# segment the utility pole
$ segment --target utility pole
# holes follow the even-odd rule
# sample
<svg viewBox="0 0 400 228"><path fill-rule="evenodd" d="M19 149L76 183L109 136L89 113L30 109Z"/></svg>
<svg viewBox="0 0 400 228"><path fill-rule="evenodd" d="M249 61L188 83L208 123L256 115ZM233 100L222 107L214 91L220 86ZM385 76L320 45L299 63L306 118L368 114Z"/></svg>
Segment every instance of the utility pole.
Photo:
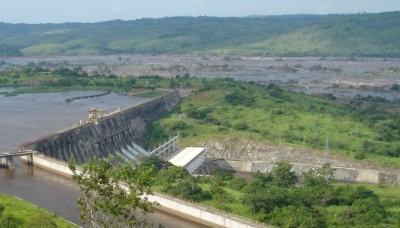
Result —
<svg viewBox="0 0 400 228"><path fill-rule="evenodd" d="M329 162L329 143L328 132L327 135L325 149L325 154L324 158L325 162L324 164L328 164ZM324 177L326 181L328 180L327 171L328 170L324 170Z"/></svg>
<svg viewBox="0 0 400 228"><path fill-rule="evenodd" d="M325 149L325 153L324 157L325 163L324 161L325 165L327 163L329 163L329 143L328 132L327 135Z"/></svg>
<svg viewBox="0 0 400 228"><path fill-rule="evenodd" d="M281 139L281 134L279 137L279 141L278 152L276 156L277 161L278 161L282 160L281 155L282 157L281 152L282 154Z"/></svg>
<svg viewBox="0 0 400 228"><path fill-rule="evenodd" d="M305 145L305 136L303 136L303 146L301 151L300 162L301 163L303 164L304 163L303 159L304 159Z"/></svg>

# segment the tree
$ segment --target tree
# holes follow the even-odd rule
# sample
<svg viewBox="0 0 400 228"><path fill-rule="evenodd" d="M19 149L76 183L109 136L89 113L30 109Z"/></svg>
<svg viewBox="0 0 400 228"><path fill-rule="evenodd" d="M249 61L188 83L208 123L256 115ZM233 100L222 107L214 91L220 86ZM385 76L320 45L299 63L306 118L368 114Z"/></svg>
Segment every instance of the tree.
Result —
<svg viewBox="0 0 400 228"><path fill-rule="evenodd" d="M184 179L190 175L186 169L187 168L175 166L170 166L165 169L161 170L157 173L156 177L158 184L162 184L166 192L167 190L168 192L168 188L170 188L172 184L173 183L177 181L175 180L180 180Z"/></svg>
<svg viewBox="0 0 400 228"><path fill-rule="evenodd" d="M149 168L153 166L154 168L155 173L160 171L161 170L167 170L168 168L173 166L170 162L166 161L164 161L155 155L154 154L149 156L148 156L141 159L140 167L144 167Z"/></svg>
<svg viewBox="0 0 400 228"><path fill-rule="evenodd" d="M275 167L271 172L272 175L274 179L273 182L276 186L287 188L293 187L297 182L298 181L298 177L296 176L295 172L291 171L292 167L291 163L285 162L277 162Z"/></svg>
<svg viewBox="0 0 400 228"><path fill-rule="evenodd" d="M333 179L336 169L332 168L331 167L329 163L325 163L321 168L311 169L307 172L304 172L301 176L301 181L305 188L306 187L316 187L321 188L329 186L330 180Z"/></svg>
<svg viewBox="0 0 400 228"><path fill-rule="evenodd" d="M136 169L129 163L121 164L121 162L116 161L111 158L104 159L94 158L86 164L81 172L75 166L73 157L70 158L69 167L73 173L72 177L75 182L77 182L83 195L77 199L80 216L84 223L94 228L123 227L147 227L152 225L148 222L140 219L134 214L139 212L145 214L153 212L152 204L143 196L152 193L150 187L153 181L153 168L142 169Z"/></svg>
<svg viewBox="0 0 400 228"><path fill-rule="evenodd" d="M332 168L331 167L330 163L325 163L321 168L317 168L316 171L317 174L323 176L326 182L329 183L330 180L334 178L334 176L336 169Z"/></svg>
<svg viewBox="0 0 400 228"><path fill-rule="evenodd" d="M273 225L281 227L294 228L301 227L308 228L313 227L317 228L326 227L326 220L323 214L319 210L307 208L303 206L296 207L296 206L291 205L286 207L280 208L275 208L273 212L269 215L270 219L268 222Z"/></svg>
<svg viewBox="0 0 400 228"><path fill-rule="evenodd" d="M246 179L242 178L234 178L227 187L228 187L237 191L239 191L247 185Z"/></svg>

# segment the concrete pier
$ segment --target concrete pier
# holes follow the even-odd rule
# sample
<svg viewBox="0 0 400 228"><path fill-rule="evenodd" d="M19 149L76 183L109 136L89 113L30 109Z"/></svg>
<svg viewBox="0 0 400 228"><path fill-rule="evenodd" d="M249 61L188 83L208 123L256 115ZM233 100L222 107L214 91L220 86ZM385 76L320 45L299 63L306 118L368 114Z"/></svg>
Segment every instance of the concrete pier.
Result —
<svg viewBox="0 0 400 228"><path fill-rule="evenodd" d="M14 157L26 157L26 160L28 164L32 164L33 160L33 151L26 151L24 152L8 152L0 153L0 166L10 168L10 169L15 168L14 161Z"/></svg>

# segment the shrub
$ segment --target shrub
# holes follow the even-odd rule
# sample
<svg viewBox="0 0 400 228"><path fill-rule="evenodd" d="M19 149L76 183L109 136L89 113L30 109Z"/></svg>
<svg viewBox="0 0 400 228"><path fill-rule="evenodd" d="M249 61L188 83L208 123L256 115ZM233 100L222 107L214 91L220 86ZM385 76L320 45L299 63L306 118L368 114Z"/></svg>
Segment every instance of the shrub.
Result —
<svg viewBox="0 0 400 228"><path fill-rule="evenodd" d="M249 127L247 123L245 122L241 122L239 123L238 123L233 127L237 130L247 130Z"/></svg>

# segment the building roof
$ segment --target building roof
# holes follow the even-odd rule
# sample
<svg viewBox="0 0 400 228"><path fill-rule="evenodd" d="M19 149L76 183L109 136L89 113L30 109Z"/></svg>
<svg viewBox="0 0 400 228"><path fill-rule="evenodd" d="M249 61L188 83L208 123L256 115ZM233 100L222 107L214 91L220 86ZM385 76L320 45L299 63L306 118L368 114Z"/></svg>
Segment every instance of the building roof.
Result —
<svg viewBox="0 0 400 228"><path fill-rule="evenodd" d="M177 154L168 161L174 165L184 167L190 163L195 157L202 153L205 149L206 148L200 147L187 147L179 153Z"/></svg>

